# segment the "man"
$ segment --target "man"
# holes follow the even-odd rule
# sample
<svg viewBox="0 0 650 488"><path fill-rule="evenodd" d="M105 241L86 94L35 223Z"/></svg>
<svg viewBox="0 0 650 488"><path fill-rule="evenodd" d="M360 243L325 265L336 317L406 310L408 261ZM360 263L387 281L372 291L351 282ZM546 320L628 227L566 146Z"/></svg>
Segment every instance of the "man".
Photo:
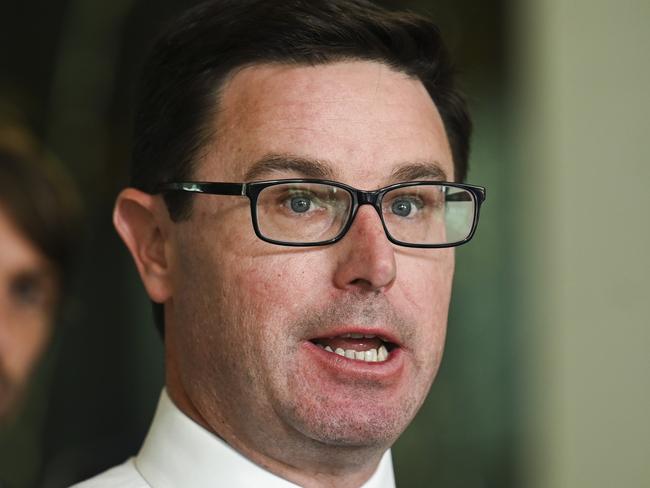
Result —
<svg viewBox="0 0 650 488"><path fill-rule="evenodd" d="M68 276L79 223L80 209L74 187L61 171L42 158L27 133L15 126L0 126L0 422L6 424L18 412L21 399L27 387L31 373L48 344L59 307L65 282Z"/></svg>
<svg viewBox="0 0 650 488"><path fill-rule="evenodd" d="M442 356L454 263L453 247L472 238L484 189L458 184L466 175L470 125L464 102L452 84L452 71L437 29L426 19L410 14L388 12L364 0L222 1L201 4L182 17L157 44L146 68L133 157L133 185L118 196L113 222L133 256L160 323L164 323L166 383L151 430L138 456L80 486L162 486L394 487L390 449L424 401Z"/></svg>

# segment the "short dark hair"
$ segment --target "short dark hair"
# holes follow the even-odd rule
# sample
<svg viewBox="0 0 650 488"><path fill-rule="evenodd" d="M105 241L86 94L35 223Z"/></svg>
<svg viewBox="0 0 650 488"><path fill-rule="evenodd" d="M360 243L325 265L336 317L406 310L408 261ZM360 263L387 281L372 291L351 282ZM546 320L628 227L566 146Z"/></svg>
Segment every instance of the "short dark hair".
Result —
<svg viewBox="0 0 650 488"><path fill-rule="evenodd" d="M24 147L18 148L14 145L5 145L0 139L0 210L6 213L12 223L43 255L53 266L57 275L58 285L64 289L69 283L75 252L79 247L82 210L77 189L68 174L54 161L46 157L35 147Z"/></svg>
<svg viewBox="0 0 650 488"><path fill-rule="evenodd" d="M455 71L437 26L430 19L413 13L389 11L366 0L290 0L279 2L264 0L213 0L195 6L178 19L157 41L144 68L135 125L131 173L131 185L152 194L162 182L191 179L195 163L214 135L212 129L218 103L219 90L226 78L236 69L256 64L277 63L313 66L347 60L363 60L379 62L422 81L440 113L450 144L457 181L464 181L468 170L469 143L472 126L464 97L456 87ZM172 219L179 220L189 216L189 200L177 194L164 196ZM155 318L160 329L161 307L154 307Z"/></svg>

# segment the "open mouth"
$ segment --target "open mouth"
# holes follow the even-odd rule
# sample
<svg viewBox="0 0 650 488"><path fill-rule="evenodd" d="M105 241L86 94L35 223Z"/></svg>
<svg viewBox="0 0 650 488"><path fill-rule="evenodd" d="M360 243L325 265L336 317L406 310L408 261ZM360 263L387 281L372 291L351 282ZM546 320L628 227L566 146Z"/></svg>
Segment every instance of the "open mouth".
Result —
<svg viewBox="0 0 650 488"><path fill-rule="evenodd" d="M374 334L349 333L332 337L327 337L312 339L310 342L330 353L339 355L349 359L367 362L384 362L388 360L392 351L399 346L385 338Z"/></svg>

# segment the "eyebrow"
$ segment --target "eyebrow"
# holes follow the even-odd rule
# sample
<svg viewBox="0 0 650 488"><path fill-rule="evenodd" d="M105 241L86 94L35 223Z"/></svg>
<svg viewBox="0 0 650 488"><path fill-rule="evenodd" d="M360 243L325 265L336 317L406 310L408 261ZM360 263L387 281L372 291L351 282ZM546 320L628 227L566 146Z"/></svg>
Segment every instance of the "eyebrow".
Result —
<svg viewBox="0 0 650 488"><path fill-rule="evenodd" d="M443 181L449 181L446 173L438 162L432 161L434 162L421 162L404 164L394 169L391 176L391 180L398 182L405 181L410 181L424 179L429 179Z"/></svg>
<svg viewBox="0 0 650 488"><path fill-rule="evenodd" d="M330 166L324 162L287 154L268 154L253 164L244 175L245 181L253 181L269 175L271 173L281 171L289 171L297 173L307 178L334 179L334 173Z"/></svg>
<svg viewBox="0 0 650 488"><path fill-rule="evenodd" d="M267 177L274 172L285 171L295 172L304 177L335 180L335 173L327 162L286 154L270 153L251 165L244 175L244 181L254 181ZM401 164L392 171L389 180L396 182L409 181L423 179L430 179L440 181L447 181L447 175L438 162L421 162Z"/></svg>

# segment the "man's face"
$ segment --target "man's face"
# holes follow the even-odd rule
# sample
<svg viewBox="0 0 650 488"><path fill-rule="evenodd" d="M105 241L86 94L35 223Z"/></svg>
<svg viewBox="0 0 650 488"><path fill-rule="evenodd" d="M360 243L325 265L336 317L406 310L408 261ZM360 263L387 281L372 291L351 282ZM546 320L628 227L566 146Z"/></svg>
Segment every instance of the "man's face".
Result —
<svg viewBox="0 0 650 488"><path fill-rule="evenodd" d="M386 238L377 211L367 204L361 207L347 235L335 245L312 248L288 248L265 243L254 236L248 199L234 196L194 196L192 217L171 227L170 241L173 297L167 304L167 346L177 364L183 388L205 421L217 432L234 431L242 443L267 452L315 442L343 446L389 446L402 433L424 400L441 361L454 263L453 250L412 249L393 245ZM215 144L207 149L192 179L199 181L234 181L323 176L366 190L373 190L398 181L441 178L441 170L449 181L454 177L451 153L440 116L422 84L379 63L349 62L311 67L263 65L246 68L234 75L224 87L214 125ZM317 344L359 351L387 347L388 359L378 362L350 359L325 350Z"/></svg>
<svg viewBox="0 0 650 488"><path fill-rule="evenodd" d="M0 398L0 418L8 414L26 386L31 370L44 349L51 330L53 310L57 292L55 276L47 260L15 226L0 206Z"/></svg>

